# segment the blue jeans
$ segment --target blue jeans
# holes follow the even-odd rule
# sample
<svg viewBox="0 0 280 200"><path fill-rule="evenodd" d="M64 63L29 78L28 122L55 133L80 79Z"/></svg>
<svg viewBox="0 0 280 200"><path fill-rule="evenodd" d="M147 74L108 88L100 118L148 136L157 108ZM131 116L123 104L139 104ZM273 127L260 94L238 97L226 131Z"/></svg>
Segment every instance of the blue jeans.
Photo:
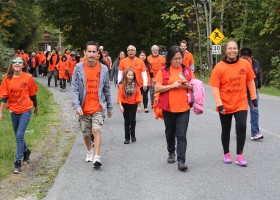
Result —
<svg viewBox="0 0 280 200"><path fill-rule="evenodd" d="M31 118L32 112L31 110L30 110L20 114L11 113L11 116L13 127L15 134L17 146L16 156L16 160L22 160L23 154L28 148L25 141L24 137L25 131L29 122Z"/></svg>
<svg viewBox="0 0 280 200"><path fill-rule="evenodd" d="M250 115L251 131L251 136L255 136L255 135L260 133L259 128L259 116L258 107L255 109L253 109L253 107L251 99L249 95L248 96L248 102L250 110ZM258 104L259 104L259 95L258 90L257 88L256 92Z"/></svg>
<svg viewBox="0 0 280 200"><path fill-rule="evenodd" d="M185 112L175 113L163 111L164 120L165 126L165 130L167 145L167 149L169 153L175 153L176 146L176 142L175 139L177 139L177 161L181 163L185 163L185 157L187 146L187 140L186 136L188 127L190 112L190 110L189 110Z"/></svg>

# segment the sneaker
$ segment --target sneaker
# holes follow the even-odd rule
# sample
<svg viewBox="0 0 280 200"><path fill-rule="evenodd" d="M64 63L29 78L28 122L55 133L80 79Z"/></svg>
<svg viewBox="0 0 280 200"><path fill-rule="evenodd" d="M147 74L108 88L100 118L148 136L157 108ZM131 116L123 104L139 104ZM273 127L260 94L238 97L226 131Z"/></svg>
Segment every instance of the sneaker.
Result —
<svg viewBox="0 0 280 200"><path fill-rule="evenodd" d="M136 142L136 137L132 137L131 140L132 142Z"/></svg>
<svg viewBox="0 0 280 200"><path fill-rule="evenodd" d="M188 166L184 163L182 163L178 162L178 170L184 171L188 170Z"/></svg>
<svg viewBox="0 0 280 200"><path fill-rule="evenodd" d="M226 153L228 154L224 154L224 157L223 162L227 164L231 164L232 162L230 152Z"/></svg>
<svg viewBox="0 0 280 200"><path fill-rule="evenodd" d="M124 144L129 144L129 140L126 139L124 142Z"/></svg>
<svg viewBox="0 0 280 200"><path fill-rule="evenodd" d="M146 107L144 110L145 113L149 113L149 111Z"/></svg>
<svg viewBox="0 0 280 200"><path fill-rule="evenodd" d="M92 152L88 152L85 160L87 162L92 162L93 160L93 152L91 151Z"/></svg>
<svg viewBox="0 0 280 200"><path fill-rule="evenodd" d="M31 152L28 148L23 154L23 163L29 163L30 161L30 156Z"/></svg>
<svg viewBox="0 0 280 200"><path fill-rule="evenodd" d="M93 159L93 167L95 168L99 168L102 164L100 160L101 157L97 155L95 155Z"/></svg>
<svg viewBox="0 0 280 200"><path fill-rule="evenodd" d="M247 162L245 160L243 156L243 154L239 154L238 156L237 154L236 161L235 160L236 164L240 165L238 166L243 166L243 167L247 166Z"/></svg>
<svg viewBox="0 0 280 200"><path fill-rule="evenodd" d="M175 163L175 153L169 153L167 161L169 163Z"/></svg>
<svg viewBox="0 0 280 200"><path fill-rule="evenodd" d="M253 136L252 135L251 140L256 141L262 140L264 138L263 135L259 134L257 134Z"/></svg>
<svg viewBox="0 0 280 200"><path fill-rule="evenodd" d="M18 160L14 162L14 174L18 174L21 173L21 162L22 161Z"/></svg>

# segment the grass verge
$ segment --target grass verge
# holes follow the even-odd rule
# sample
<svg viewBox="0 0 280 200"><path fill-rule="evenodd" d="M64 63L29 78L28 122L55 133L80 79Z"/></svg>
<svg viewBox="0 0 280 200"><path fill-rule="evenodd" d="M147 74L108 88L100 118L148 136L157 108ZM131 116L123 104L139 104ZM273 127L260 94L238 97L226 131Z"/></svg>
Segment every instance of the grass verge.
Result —
<svg viewBox="0 0 280 200"><path fill-rule="evenodd" d="M39 91L37 97L39 108L39 113L37 116L33 114L30 122L26 130L25 138L28 146L31 150L38 148L38 141L43 140L49 129L53 124L59 121L56 115L57 105L54 100L53 95L46 88L39 84L38 83ZM3 119L0 125L0 159L0 180L2 179L12 172L13 168L13 163L15 159L16 149L16 142L9 111L4 109L3 114Z"/></svg>

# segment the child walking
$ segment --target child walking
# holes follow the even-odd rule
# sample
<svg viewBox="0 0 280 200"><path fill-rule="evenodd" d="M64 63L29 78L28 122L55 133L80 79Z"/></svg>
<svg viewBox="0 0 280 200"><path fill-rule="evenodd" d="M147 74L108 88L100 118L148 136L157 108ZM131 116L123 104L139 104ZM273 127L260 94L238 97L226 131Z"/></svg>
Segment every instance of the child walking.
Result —
<svg viewBox="0 0 280 200"><path fill-rule="evenodd" d="M65 56L64 54L58 64L59 76L60 83L60 87L61 91L66 91L66 81L69 77L68 76L69 72L68 68L69 70L69 62L67 60L66 54Z"/></svg>
<svg viewBox="0 0 280 200"><path fill-rule="evenodd" d="M24 62L24 58L16 54L11 61L7 73L4 78L0 86L0 96L1 100L0 109L0 124L3 117L3 110L5 107L6 103L8 103L7 109L9 109L16 140L16 158L14 162L14 173L16 174L21 173L21 169L22 163L29 163L30 157L31 152L27 145L24 137L25 135L25 131L28 125L31 118L32 112L32 108L34 105L34 114L38 114L38 108L36 94L38 92L38 88L31 74L26 73L26 67Z"/></svg>
<svg viewBox="0 0 280 200"><path fill-rule="evenodd" d="M120 110L123 114L124 120L125 135L125 139L124 144L129 144L130 140L130 137L132 142L136 142L135 132L136 122L136 111L141 112L140 102L142 102L142 97L141 92L136 80L136 76L134 71L132 68L128 68L124 71L124 75L120 83L118 93L118 99L117 101L119 105L120 109Z"/></svg>

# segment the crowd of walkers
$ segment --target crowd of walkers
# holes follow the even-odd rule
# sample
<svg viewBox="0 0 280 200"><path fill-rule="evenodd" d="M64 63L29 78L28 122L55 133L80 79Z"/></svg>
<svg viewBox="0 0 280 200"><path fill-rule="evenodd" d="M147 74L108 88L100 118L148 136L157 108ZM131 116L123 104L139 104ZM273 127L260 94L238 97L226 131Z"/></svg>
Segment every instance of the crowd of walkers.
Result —
<svg viewBox="0 0 280 200"><path fill-rule="evenodd" d="M0 122L3 117L2 112L7 102L10 111L17 144L16 157L14 164L14 173L21 173L21 162L29 163L31 151L24 140L24 133L31 117L32 106L36 107L33 113L38 114L38 108L36 96L38 89L32 77L47 76L47 87L51 87L51 81L54 77L54 87L58 87L59 80L61 91L66 91L67 82L71 85L72 105L78 115L87 152L85 162L93 162L93 167L98 168L102 165L100 153L101 149L101 130L106 114L110 118L113 114L112 98L116 99L124 120L124 144L136 142L136 113L141 111L141 103L145 113L149 113L155 106L161 110L164 121L167 151L167 163L177 163L177 168L182 171L186 171L188 167L186 159L187 141L187 132L191 106L188 102L188 93L193 87L190 83L190 79L195 79L195 68L193 55L187 49L187 43L184 39L177 45L171 46L165 56L161 55L157 45L152 46L149 53L143 50L138 53L135 45L129 45L125 51L119 51L117 58L113 61L104 47L93 41L89 41L84 45L83 57L78 53L66 49L63 54L55 50L48 52L41 51L28 55L22 51L18 50L12 59L7 73L4 77L0 87L1 104L0 109ZM244 157L243 150L245 144L248 104L250 105L251 123L251 139L255 141L263 140L263 135L259 133L258 110L258 90L261 86L260 75L261 70L257 61L252 58L252 51L249 47L241 49L241 57L239 57L238 44L234 41L228 41L225 46L223 59L217 63L213 70L209 81L216 104L216 111L218 112L221 124L221 138L223 150L223 162L228 164L232 163L231 154L229 148L232 117L235 117L237 145L235 162L241 166L247 166L247 162ZM113 86L118 88L118 97L112 97L110 89ZM157 101L153 101L155 96L159 97Z"/></svg>

